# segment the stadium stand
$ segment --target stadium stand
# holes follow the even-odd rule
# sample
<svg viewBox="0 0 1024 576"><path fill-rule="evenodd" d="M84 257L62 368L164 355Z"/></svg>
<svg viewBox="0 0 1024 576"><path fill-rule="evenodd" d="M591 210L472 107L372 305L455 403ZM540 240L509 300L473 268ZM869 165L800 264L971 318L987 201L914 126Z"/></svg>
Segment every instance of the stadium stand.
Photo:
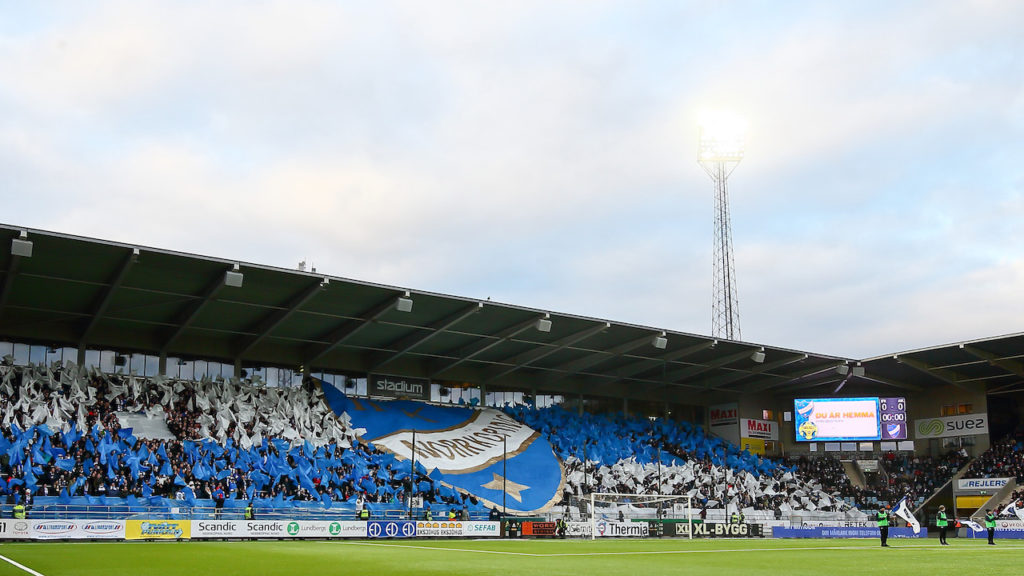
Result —
<svg viewBox="0 0 1024 576"><path fill-rule="evenodd" d="M151 379L41 366L0 366L0 491L8 506L27 498L36 516L72 511L121 515L156 509L170 515L213 508L212 495L221 487L226 494L226 513L239 515L249 499L262 511L299 508L349 515L363 505L376 514L405 512L410 482L427 507L463 510L477 518L486 515L488 509L475 498L437 481L442 477L417 467L415 479L395 456L358 440L347 413L334 414L316 383L297 388L275 388L233 381ZM540 432L565 464L564 503L591 491L687 495L713 519L738 511L750 518L774 518L777 514L832 513L843 519L863 516L844 499L849 484L834 463L825 460L782 462L753 456L689 423L620 414L577 414L558 407L505 406L504 413ZM129 422L147 422L147 426L124 426Z"/></svg>

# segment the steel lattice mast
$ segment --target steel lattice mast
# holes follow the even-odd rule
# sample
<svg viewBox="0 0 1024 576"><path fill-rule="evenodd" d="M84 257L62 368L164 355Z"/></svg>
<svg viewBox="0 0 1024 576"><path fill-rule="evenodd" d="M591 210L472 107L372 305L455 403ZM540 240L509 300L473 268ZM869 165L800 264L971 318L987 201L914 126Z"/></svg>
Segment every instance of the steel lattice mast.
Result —
<svg viewBox="0 0 1024 576"><path fill-rule="evenodd" d="M742 131L734 127L721 133L715 133L701 126L698 161L713 181L715 188L713 270L712 336L732 340L741 340L738 293L732 244L732 236L728 195L728 177L743 158L744 142Z"/></svg>

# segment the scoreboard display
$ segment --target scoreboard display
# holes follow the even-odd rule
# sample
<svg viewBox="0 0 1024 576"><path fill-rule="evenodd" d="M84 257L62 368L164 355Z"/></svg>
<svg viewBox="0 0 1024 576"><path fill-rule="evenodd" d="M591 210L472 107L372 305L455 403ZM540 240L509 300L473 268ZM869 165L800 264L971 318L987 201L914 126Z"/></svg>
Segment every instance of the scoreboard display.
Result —
<svg viewBox="0 0 1024 576"><path fill-rule="evenodd" d="M818 398L794 400L794 423L796 430L796 440L810 442L887 440L902 440L907 438L906 398L858 397L860 398Z"/></svg>

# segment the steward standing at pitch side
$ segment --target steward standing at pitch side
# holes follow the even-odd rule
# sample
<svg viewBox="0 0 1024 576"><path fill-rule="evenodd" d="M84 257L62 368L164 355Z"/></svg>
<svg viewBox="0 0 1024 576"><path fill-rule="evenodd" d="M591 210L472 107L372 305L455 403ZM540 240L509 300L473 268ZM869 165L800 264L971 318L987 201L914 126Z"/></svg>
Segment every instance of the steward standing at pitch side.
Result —
<svg viewBox="0 0 1024 576"><path fill-rule="evenodd" d="M948 519L946 514L944 505L940 505L936 518L936 525L939 531L939 535L940 545L948 545L946 541L946 535L948 523Z"/></svg>
<svg viewBox="0 0 1024 576"><path fill-rule="evenodd" d="M887 541L889 525L891 516L889 511L890 505L886 505L880 508L876 514L877 523L880 533L881 547L888 547Z"/></svg>
<svg viewBox="0 0 1024 576"><path fill-rule="evenodd" d="M994 545L994 532L996 524L996 516L991 509L986 509L985 526L987 530L988 544L990 545Z"/></svg>

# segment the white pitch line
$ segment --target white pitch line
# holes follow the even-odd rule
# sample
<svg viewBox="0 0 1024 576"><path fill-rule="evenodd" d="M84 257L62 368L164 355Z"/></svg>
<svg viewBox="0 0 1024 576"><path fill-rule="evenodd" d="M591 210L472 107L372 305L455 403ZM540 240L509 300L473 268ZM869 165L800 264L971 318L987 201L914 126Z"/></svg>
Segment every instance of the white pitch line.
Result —
<svg viewBox="0 0 1024 576"><path fill-rule="evenodd" d="M34 576L44 576L44 575L21 564L13 560L2 555L0 555L0 560L5 561L14 566Z"/></svg>

